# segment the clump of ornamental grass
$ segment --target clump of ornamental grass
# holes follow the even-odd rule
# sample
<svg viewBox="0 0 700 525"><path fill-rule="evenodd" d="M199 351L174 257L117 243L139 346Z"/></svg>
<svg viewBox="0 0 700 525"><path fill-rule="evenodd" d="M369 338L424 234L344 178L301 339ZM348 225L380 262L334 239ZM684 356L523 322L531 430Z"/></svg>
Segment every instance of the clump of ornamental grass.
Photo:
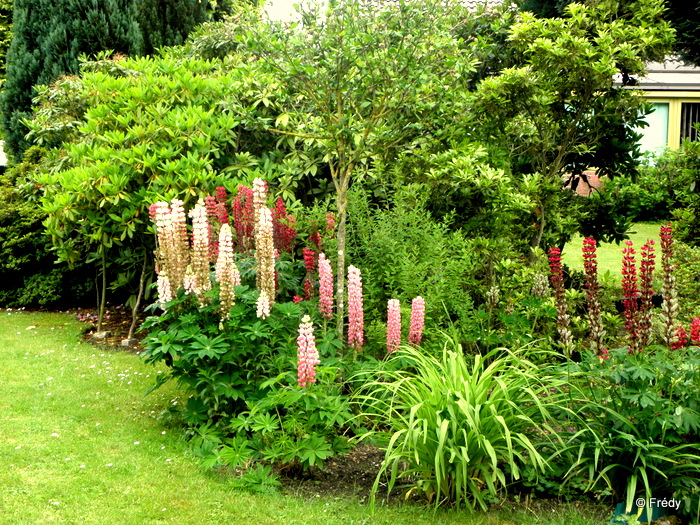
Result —
<svg viewBox="0 0 700 525"><path fill-rule="evenodd" d="M546 462L538 446L538 439L556 439L557 434L552 430L552 408L565 411L563 399L556 393L562 385L561 381L547 376L540 366L529 361L522 352L496 349L485 355L465 355L461 346L449 341L439 357L424 354L413 346L401 347L390 356L389 365L377 372L376 379L363 385L353 401L362 409L362 416L382 430L376 435L386 448L386 455L372 492L373 505L382 480L388 477L387 494L398 484L408 487L406 495L416 492L433 504L452 503L459 507L486 509L489 502L499 498L511 482L520 478L524 466L541 473L546 469Z"/></svg>

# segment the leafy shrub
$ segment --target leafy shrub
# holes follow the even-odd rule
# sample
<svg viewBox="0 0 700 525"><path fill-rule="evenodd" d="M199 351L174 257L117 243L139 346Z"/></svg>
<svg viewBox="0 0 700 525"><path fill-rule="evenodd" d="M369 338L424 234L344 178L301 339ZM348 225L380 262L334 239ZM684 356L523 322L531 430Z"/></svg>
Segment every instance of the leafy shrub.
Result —
<svg viewBox="0 0 700 525"><path fill-rule="evenodd" d="M275 303L269 317L263 319L256 316L257 291L243 286L236 288L236 301L227 320L222 321L216 290L209 293L210 300L201 306L193 297L181 293L165 306L165 310L159 317L149 317L142 327L150 332L143 342L144 350L143 355L148 363L165 362L171 369L159 379L160 384L174 378L196 394L189 401L185 422L193 426L211 421L220 426L225 426L230 418L245 408L246 402L262 398L269 393L269 386L264 386L267 380L287 371L296 369L297 333L303 307L293 303ZM328 330L318 344L319 351L326 357L335 353L338 346L335 332Z"/></svg>
<svg viewBox="0 0 700 525"><path fill-rule="evenodd" d="M675 269L674 274L678 291L681 316L690 319L698 315L700 311L700 281L697 279L700 274L700 247L692 247L683 243L674 243L674 263L677 265Z"/></svg>
<svg viewBox="0 0 700 525"><path fill-rule="evenodd" d="M86 294L90 292L92 283L90 279L86 279L84 268L70 270L66 265L56 266L49 239L44 236L42 223L46 216L39 204L40 188L29 179L29 173L43 163L45 152L37 147L28 150L22 163L14 166L0 177L0 278L3 284L0 294L0 304L13 307L31 306L38 307L61 305L68 306L79 304L86 299Z"/></svg>
<svg viewBox="0 0 700 525"><path fill-rule="evenodd" d="M282 374L270 382L272 387L267 396L249 404L249 410L244 411L231 421L230 428L235 431L235 438L222 448L221 456L228 465L237 466L246 455L231 455L232 449L242 439L246 439L249 458L269 461L287 471L306 470L312 466L323 467L324 459L349 450L348 438L341 434L347 430L353 416L350 410L348 397L341 393L343 386L338 380L337 368L319 367L319 380L312 389L299 388L295 385L296 379L292 374Z"/></svg>
<svg viewBox="0 0 700 525"><path fill-rule="evenodd" d="M350 201L350 217L349 240L351 259L354 265L362 268L363 275L365 312L368 318L385 319L387 301L391 298L399 299L405 304L410 304L412 298L421 295L425 300L427 321L445 324L444 317L448 311L452 321L458 324L470 315L472 298L479 286L477 275L480 263L474 255L471 243L459 232L450 232L447 223L433 220L420 202L399 201L393 209L371 211L367 195L355 191Z"/></svg>
<svg viewBox="0 0 700 525"><path fill-rule="evenodd" d="M696 185L700 178L700 147L696 142L684 141L678 150L668 150L657 159L655 163L644 166L636 177L618 176L610 180L606 180L600 191L595 193L591 202L596 209L589 215L599 217L605 212L622 224L625 220L635 222L644 221L653 222L669 220L676 211L692 206L698 201ZM602 237L591 235L602 241Z"/></svg>
<svg viewBox="0 0 700 525"><path fill-rule="evenodd" d="M368 383L355 400L364 406L364 415L385 431L379 432L386 450L386 457L372 490L375 497L382 476L389 472L388 491L392 489L398 480L404 480L411 485L410 492L417 491L436 504L452 502L458 505L486 508L512 480L520 478L523 468L528 465L540 473L546 470L546 462L536 444L547 435L555 437L550 426L552 419L551 407L558 405L558 397L550 392L558 384L544 381L538 366L527 360L522 354L499 349L484 355L466 357L458 345L451 351L446 344L442 356L438 358L427 356L413 348L402 348L391 360L402 360L397 370L386 369L379 372L379 379Z"/></svg>
<svg viewBox="0 0 700 525"><path fill-rule="evenodd" d="M569 480L583 474L589 479L589 488L609 489L619 496L626 494L627 510L631 508L634 497L641 488L646 498L668 495L682 500L684 513L698 509L698 476L700 472L700 394L700 349L694 347L683 350L668 351L659 346L642 353L631 354L624 348L611 351L607 360L590 355L580 364L568 363L564 366L566 376L571 382L572 409L581 416L576 433L570 436L561 453L568 453L572 466L568 474Z"/></svg>

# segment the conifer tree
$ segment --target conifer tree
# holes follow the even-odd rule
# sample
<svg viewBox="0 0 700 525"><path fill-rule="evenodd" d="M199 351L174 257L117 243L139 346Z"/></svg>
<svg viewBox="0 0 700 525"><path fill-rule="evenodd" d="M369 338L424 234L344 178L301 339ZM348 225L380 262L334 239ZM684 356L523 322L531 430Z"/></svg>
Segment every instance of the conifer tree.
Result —
<svg viewBox="0 0 700 525"><path fill-rule="evenodd" d="M11 39L12 31L12 0L0 0L0 78L5 78L5 59Z"/></svg>
<svg viewBox="0 0 700 525"><path fill-rule="evenodd" d="M230 3L199 0L15 0L14 7L13 36L7 55L7 76L0 102L0 117L5 135L5 149L15 160L19 160L29 144L25 138L27 129L22 120L30 117L34 86L50 83L60 75L78 73L80 54L92 55L105 50L132 55L147 55L164 46L181 44L195 26L209 19L213 8L219 11L226 10ZM0 16L3 0L0 0Z"/></svg>
<svg viewBox="0 0 700 525"><path fill-rule="evenodd" d="M0 103L1 118L5 134L5 150L17 160L29 145L24 137L28 129L21 121L30 116L34 85L47 84L60 75L78 73L78 57L83 53L94 53L107 49L129 54L138 47L140 34L135 15L135 8L131 0L106 0L99 2L84 0L14 0L13 36L7 55L7 75Z"/></svg>
<svg viewBox="0 0 700 525"><path fill-rule="evenodd" d="M159 48L165 46L179 45L183 43L191 30L197 25L209 19L209 2L197 0L136 0L137 16L138 23L142 31L142 44L138 52L143 55L154 53Z"/></svg>

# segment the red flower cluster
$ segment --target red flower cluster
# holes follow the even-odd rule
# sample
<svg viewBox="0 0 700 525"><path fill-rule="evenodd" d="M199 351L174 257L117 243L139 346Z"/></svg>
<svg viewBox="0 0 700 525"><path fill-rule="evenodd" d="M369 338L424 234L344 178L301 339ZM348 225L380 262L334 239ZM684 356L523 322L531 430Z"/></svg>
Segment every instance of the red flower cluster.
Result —
<svg viewBox="0 0 700 525"><path fill-rule="evenodd" d="M641 350L646 347L651 343L652 335L652 303L653 289L652 282L655 265L654 240L649 240L642 246L639 278L640 276L640 304L639 304L637 325L639 334L639 344Z"/></svg>
<svg viewBox="0 0 700 525"><path fill-rule="evenodd" d="M604 355L604 351L607 352L603 347L603 341L605 334L602 318L602 311L599 296L600 288L597 271L597 260L596 243L595 239L589 237L584 239L582 248L584 261L585 280L585 284L587 292L588 308L588 313L591 333L590 338L591 344L594 351L600 357Z"/></svg>
<svg viewBox="0 0 700 525"><path fill-rule="evenodd" d="M221 186L216 187L217 219L220 225L227 224L229 223L229 219L226 206L227 198L227 193L225 188Z"/></svg>
<svg viewBox="0 0 700 525"><path fill-rule="evenodd" d="M696 317L692 321L690 327L690 340L692 345L696 346L700 346L700 318Z"/></svg>
<svg viewBox="0 0 700 525"><path fill-rule="evenodd" d="M561 260L561 249L554 247L549 250L550 280L553 290L556 308L557 308L557 326L563 348L566 354L570 355L573 345L573 338L569 326L570 318L567 312L567 307L563 277L563 272Z"/></svg>
<svg viewBox="0 0 700 525"><path fill-rule="evenodd" d="M316 268L316 252L310 248L303 248L303 255L304 263L306 270L306 275L303 283L305 295L305 299L308 300L314 295L314 276Z"/></svg>
<svg viewBox="0 0 700 525"><path fill-rule="evenodd" d="M671 345L671 350L677 350L684 347L688 345L688 335L686 331L684 326L680 323L676 326L676 336L674 341Z"/></svg>
<svg viewBox="0 0 700 525"><path fill-rule="evenodd" d="M316 246L317 251L322 251L322 239L319 232L315 230L309 237L309 241Z"/></svg>
<svg viewBox="0 0 700 525"><path fill-rule="evenodd" d="M675 277L673 276L674 264L672 263L673 251L673 237L671 225L672 224L668 223L660 228L661 249L662 255L661 261L662 271L662 280L661 293L663 297L662 311L660 316L663 324L662 333L662 338L665 345L672 346L676 337L676 331L678 308L678 301L675 283Z"/></svg>
<svg viewBox="0 0 700 525"><path fill-rule="evenodd" d="M255 215L254 208L253 190L245 186L239 186L237 195L233 200L233 216L236 235L236 246L238 251L246 251L251 250L254 246Z"/></svg>
<svg viewBox="0 0 700 525"><path fill-rule="evenodd" d="M639 350L639 346L637 310L637 299L639 292L637 285L637 275L635 253L632 241L625 241L626 246L622 251L623 256L622 265L622 284L625 325L629 340L629 349L630 353L634 353Z"/></svg>
<svg viewBox="0 0 700 525"><path fill-rule="evenodd" d="M292 252L297 235L297 231L293 226L295 223L294 218L288 215L285 203L282 198L278 198L276 202L276 206L272 213L273 220L274 242L275 247L280 253L284 252L288 253Z"/></svg>
<svg viewBox="0 0 700 525"><path fill-rule="evenodd" d="M209 246L209 257L212 262L216 261L218 256L218 237L217 232L214 227L214 224L218 217L217 204L215 197L207 196L205 199L205 205L208 222Z"/></svg>

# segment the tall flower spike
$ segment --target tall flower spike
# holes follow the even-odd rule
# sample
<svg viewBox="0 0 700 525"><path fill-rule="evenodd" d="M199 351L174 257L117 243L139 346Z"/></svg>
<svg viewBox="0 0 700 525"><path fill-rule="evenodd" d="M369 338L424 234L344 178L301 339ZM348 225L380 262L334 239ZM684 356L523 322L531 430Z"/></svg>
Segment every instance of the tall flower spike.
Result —
<svg viewBox="0 0 700 525"><path fill-rule="evenodd" d="M151 206L151 212L156 226L157 242L157 248L156 257L158 270L166 273L168 279L170 292L175 292L182 286L186 268L189 263L189 245L187 237L186 220L182 201L173 199L170 206L164 202L158 202Z"/></svg>
<svg viewBox="0 0 700 525"><path fill-rule="evenodd" d="M171 212L170 217L171 224L170 228L170 232L172 247L172 261L169 266L169 276L171 283L171 288L175 291L184 285L184 278L187 268L190 263L190 257L189 240L187 231L186 216L184 206L184 202L178 199L172 199L170 205Z"/></svg>
<svg viewBox="0 0 700 525"><path fill-rule="evenodd" d="M359 269L353 266L349 266L347 275L348 305L348 344L355 349L356 352L364 345L364 333L363 296L361 274Z"/></svg>
<svg viewBox="0 0 700 525"><path fill-rule="evenodd" d="M628 334L629 348L629 353L636 353L639 349L639 340L637 306L637 298L639 293L637 284L636 261L635 257L636 251L634 250L632 241L625 241L626 246L622 251L623 256L622 265L622 282L623 300L625 323L625 328Z"/></svg>
<svg viewBox="0 0 700 525"><path fill-rule="evenodd" d="M314 296L314 277L316 266L316 254L314 250L310 248L304 248L302 253L306 272L303 283L305 295L305 299L308 300Z"/></svg>
<svg viewBox="0 0 700 525"><path fill-rule="evenodd" d="M240 274L234 260L233 253L233 245L232 232L229 224L225 223L221 225L219 236L219 252L216 264L215 274L216 279L220 286L220 293L219 291L221 315L224 320L230 318L230 311L235 302L235 286L241 285Z"/></svg>
<svg viewBox="0 0 700 525"><path fill-rule="evenodd" d="M261 291L256 302L256 314L258 318L266 319L270 315L271 311L271 303L269 297L265 291Z"/></svg>
<svg viewBox="0 0 700 525"><path fill-rule="evenodd" d="M244 252L251 250L254 246L254 233L256 217L253 204L253 191L249 188L245 186L239 186L237 195L233 200L233 204L232 208L233 214L234 226L236 234L236 246L239 252Z"/></svg>
<svg viewBox="0 0 700 525"><path fill-rule="evenodd" d="M549 250L550 281L552 286L557 312L557 326L560 337L561 344L564 350L565 355L570 356L573 349L573 341L572 334L569 328L570 318L567 312L567 305L563 277L563 270L561 262L561 249L554 247Z"/></svg>
<svg viewBox="0 0 700 525"><path fill-rule="evenodd" d="M302 319L298 332L297 345L298 369L298 386L305 387L316 382L316 365L320 364L319 355L316 346L313 325L309 316L305 315Z"/></svg>
<svg viewBox="0 0 700 525"><path fill-rule="evenodd" d="M215 226L216 225L220 224L218 220L218 205L214 196L207 196L205 199L205 205L208 219L209 245L210 258L212 262L216 262L218 255L218 249L217 230Z"/></svg>
<svg viewBox="0 0 700 525"><path fill-rule="evenodd" d="M217 220L220 225L229 223L229 219L226 207L227 195L226 189L219 185L216 189L216 210Z"/></svg>
<svg viewBox="0 0 700 525"><path fill-rule="evenodd" d="M256 216L261 208L266 207L267 197L267 185L261 178L256 178L253 182L253 205Z"/></svg>
<svg viewBox="0 0 700 525"><path fill-rule="evenodd" d="M690 327L690 343L694 346L700 346L700 318L696 317L692 319Z"/></svg>
<svg viewBox="0 0 700 525"><path fill-rule="evenodd" d="M203 294L211 289L210 275L209 232L209 224L204 200L200 199L189 214L192 219L192 241L193 247L191 264L192 272L195 282L194 289L200 304L204 304L205 300Z"/></svg>
<svg viewBox="0 0 700 525"><path fill-rule="evenodd" d="M333 315L333 279L331 263L322 252L320 253L318 259L319 281L319 309L322 316L326 319L331 319Z"/></svg>
<svg viewBox="0 0 700 525"><path fill-rule="evenodd" d="M652 303L653 289L652 282L655 265L654 240L649 240L641 247L641 258L639 275L640 281L640 295L637 325L638 329L640 350L644 349L651 343L652 337Z"/></svg>
<svg viewBox="0 0 700 525"><path fill-rule="evenodd" d="M401 341L401 317L399 300L395 299L390 299L388 302L387 329L386 347L389 354L393 353L399 348Z"/></svg>
<svg viewBox="0 0 700 525"><path fill-rule="evenodd" d="M412 303L410 323L408 341L415 347L419 347L421 340L424 326L425 308L425 300L419 296L413 299Z"/></svg>
<svg viewBox="0 0 700 525"><path fill-rule="evenodd" d="M172 292L169 279L166 271L162 270L158 273L157 282L158 300L162 309L165 303L169 302L173 299Z"/></svg>
<svg viewBox="0 0 700 525"><path fill-rule="evenodd" d="M267 296L271 306L274 301L275 293L275 268L273 238L273 229L271 211L267 208L263 207L259 209L258 218L256 225L255 247L256 269L256 284L257 288L262 295L263 291Z"/></svg>
<svg viewBox="0 0 700 525"><path fill-rule="evenodd" d="M595 354L600 357L604 349L603 342L605 335L605 331L603 327L602 312L599 295L600 293L600 285L598 280L597 263L596 243L595 239L589 237L584 239L583 244L583 252L586 290L588 306L588 313L590 328L590 338L591 346Z"/></svg>
<svg viewBox="0 0 700 525"><path fill-rule="evenodd" d="M287 214L286 206L282 198L277 198L276 205L272 212L275 248L281 253L285 252L290 254L293 250L297 232L293 226L295 223L294 218Z"/></svg>
<svg viewBox="0 0 700 525"><path fill-rule="evenodd" d="M678 300L674 274L675 266L672 261L673 257L673 238L671 224L670 222L660 228L660 241L662 257L661 261L662 271L662 279L661 292L663 299L660 317L662 324L662 340L666 346L671 347L677 339L677 330L676 330L678 311Z"/></svg>
<svg viewBox="0 0 700 525"><path fill-rule="evenodd" d="M676 329L676 337L675 341L671 344L671 349L676 350L680 349L688 345L688 337L685 328L682 323L678 323Z"/></svg>

